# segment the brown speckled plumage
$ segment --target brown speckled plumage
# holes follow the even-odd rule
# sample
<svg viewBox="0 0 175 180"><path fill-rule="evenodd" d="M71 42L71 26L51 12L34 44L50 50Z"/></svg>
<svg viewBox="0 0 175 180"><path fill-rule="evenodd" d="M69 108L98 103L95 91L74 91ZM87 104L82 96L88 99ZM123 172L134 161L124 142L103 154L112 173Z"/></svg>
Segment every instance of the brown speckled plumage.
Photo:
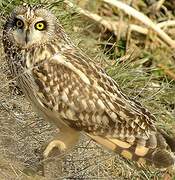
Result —
<svg viewBox="0 0 175 180"><path fill-rule="evenodd" d="M170 147L166 142L166 140L157 129L155 125L155 117L149 112L139 103L132 100L122 93L115 81L105 73L103 69L97 65L79 49L73 44L64 31L61 25L56 20L55 16L48 11L39 7L34 7L26 6L18 8L13 12L4 29L3 41L8 62L14 75L17 79L19 85L27 97L39 113L41 113L47 120L55 122L58 127L66 126L77 131L83 131L97 142L129 159L135 160L142 163L146 161L159 167L167 167L174 164L174 157ZM25 43L23 40L18 40L18 33L24 33L12 26L14 19L21 15L25 21L30 23L40 16L47 22L47 29L41 32L30 30L30 41ZM43 39L35 41L35 36L41 36L44 33Z"/></svg>

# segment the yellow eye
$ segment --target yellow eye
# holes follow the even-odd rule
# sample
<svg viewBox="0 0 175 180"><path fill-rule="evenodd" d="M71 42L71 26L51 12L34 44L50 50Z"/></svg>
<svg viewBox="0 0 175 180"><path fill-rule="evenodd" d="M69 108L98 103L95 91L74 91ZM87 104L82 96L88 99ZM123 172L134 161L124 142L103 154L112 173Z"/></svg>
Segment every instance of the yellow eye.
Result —
<svg viewBox="0 0 175 180"><path fill-rule="evenodd" d="M16 21L16 25L18 28L22 28L24 24L22 20L18 20Z"/></svg>
<svg viewBox="0 0 175 180"><path fill-rule="evenodd" d="M37 30L41 30L40 31L45 29L45 23L43 22L37 22L35 25L35 27Z"/></svg>

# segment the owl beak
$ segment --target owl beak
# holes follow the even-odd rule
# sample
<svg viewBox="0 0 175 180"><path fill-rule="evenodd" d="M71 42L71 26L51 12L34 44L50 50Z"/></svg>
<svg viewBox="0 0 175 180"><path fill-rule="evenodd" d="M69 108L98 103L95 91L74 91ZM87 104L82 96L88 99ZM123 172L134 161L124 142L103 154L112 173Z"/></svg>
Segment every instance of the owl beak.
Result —
<svg viewBox="0 0 175 180"><path fill-rule="evenodd" d="M26 45L29 41L29 34L30 32L28 28L26 31L25 38Z"/></svg>

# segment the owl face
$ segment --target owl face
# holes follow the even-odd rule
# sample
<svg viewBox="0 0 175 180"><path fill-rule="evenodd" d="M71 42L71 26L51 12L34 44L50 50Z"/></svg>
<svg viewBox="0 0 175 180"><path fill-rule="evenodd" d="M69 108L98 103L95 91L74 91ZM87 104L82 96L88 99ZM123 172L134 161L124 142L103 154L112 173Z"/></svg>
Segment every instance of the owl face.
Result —
<svg viewBox="0 0 175 180"><path fill-rule="evenodd" d="M34 7L27 6L27 7L23 6L17 8L13 11L9 20L6 25L6 31L7 31L10 38L14 40L12 41L23 48L26 48L34 45L39 44L45 43L52 40L54 38L55 32L56 26L55 28L56 21L57 21L55 16L48 11L42 8Z"/></svg>

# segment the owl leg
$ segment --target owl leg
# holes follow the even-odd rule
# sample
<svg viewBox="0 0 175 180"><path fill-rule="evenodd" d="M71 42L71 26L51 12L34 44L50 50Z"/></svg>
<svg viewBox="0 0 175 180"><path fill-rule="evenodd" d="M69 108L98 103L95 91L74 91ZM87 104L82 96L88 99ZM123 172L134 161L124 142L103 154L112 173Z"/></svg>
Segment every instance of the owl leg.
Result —
<svg viewBox="0 0 175 180"><path fill-rule="evenodd" d="M52 157L57 154L61 155L59 156L59 160L64 160L63 158L65 153L69 151L67 150L71 150L72 147L78 142L80 134L80 132L68 127L62 126L60 127L59 125L59 131L58 133L50 143L46 146L45 146L46 148L43 147L44 151L41 152L43 152L42 155L39 169L37 170L42 173L40 173L44 178L47 173L45 173L45 165L50 162L51 159L52 161L52 158L50 159L47 157ZM60 167L60 174L62 167L60 163L58 166L57 164L57 168Z"/></svg>
<svg viewBox="0 0 175 180"><path fill-rule="evenodd" d="M43 157L46 158L47 158L52 151L53 149L57 148L61 153L65 151L66 150L66 146L64 142L59 140L52 140L48 145L44 151L43 153Z"/></svg>
<svg viewBox="0 0 175 180"><path fill-rule="evenodd" d="M60 154L65 153L69 150L78 142L80 134L80 132L68 127L64 127L63 129L63 126L60 130L60 131L56 137L48 144L43 153L43 157L46 158L50 155L53 150L58 149L58 150Z"/></svg>

